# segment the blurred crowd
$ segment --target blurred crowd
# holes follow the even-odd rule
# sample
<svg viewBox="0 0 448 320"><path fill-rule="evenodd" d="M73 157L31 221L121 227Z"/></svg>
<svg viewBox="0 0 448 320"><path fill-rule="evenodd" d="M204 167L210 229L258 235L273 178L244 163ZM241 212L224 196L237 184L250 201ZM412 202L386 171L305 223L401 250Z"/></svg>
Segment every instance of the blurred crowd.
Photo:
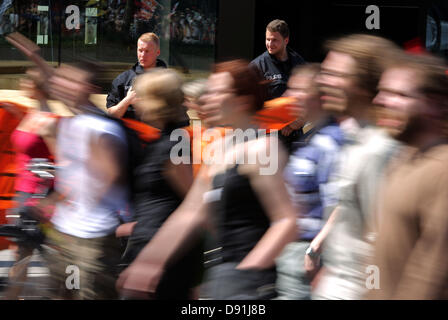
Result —
<svg viewBox="0 0 448 320"><path fill-rule="evenodd" d="M128 32L131 39L137 39L140 34L150 31L160 35L162 39L188 44L196 44L211 45L215 44L216 20L216 13L208 10L203 11L201 8L178 2L172 4L172 8L166 8L164 1L146 0L136 1L132 4L127 4L126 1L109 0L95 1L86 2L85 7L97 9L94 21L90 16L90 22L99 23L106 32L106 36L111 38L118 32ZM46 11L38 11L38 0L19 8L19 12L14 11L10 8L6 8L5 13L0 14L0 34L7 34L19 28L21 32L32 38L36 32L36 21L48 25L49 18ZM81 8L80 24L82 28L85 24L86 16ZM43 35L51 31L44 30ZM43 33L38 30L38 35Z"/></svg>
<svg viewBox="0 0 448 320"><path fill-rule="evenodd" d="M266 84L256 68L247 61L235 60L215 64L208 80L185 86L175 70L154 68L137 76L133 86L136 96L134 109L143 125L137 132L126 120L112 118L89 101L89 95L97 91L95 65L89 62L60 67L49 72L34 68L22 82L22 88L41 105L28 111L11 137L16 148L18 175L16 182L18 206L16 212L46 224L45 243L55 250L45 256L54 290L52 298L81 299L280 299L291 300L326 299L448 299L448 142L447 138L448 92L447 68L443 60L428 54L410 55L385 38L356 34L329 41L325 45L328 54L321 63L308 63L293 69L286 91L271 109L271 115L287 112L290 118L283 126L294 123L295 138L286 145L279 136L289 136L293 131L261 126L256 117L266 108ZM206 20L198 9L172 13L171 37L187 43L212 41L214 22ZM51 211L33 197L42 179L26 170L32 158L54 159L56 167L54 186L47 196L52 202ZM216 128L197 140L185 122L186 107L200 116L203 131ZM70 265L79 266L80 285L77 291L66 287L66 268ZM48 107L48 99L62 101L73 113L73 117L56 117ZM260 154L279 164L274 172L263 174L261 169L267 166ZM202 151L200 169L194 172L190 160L198 149ZM25 242L19 246L18 261L31 253ZM240 132L259 132L240 139ZM156 133L144 139L142 133ZM6 110L15 106L1 103ZM178 146L185 138L191 142Z"/></svg>
<svg viewBox="0 0 448 320"><path fill-rule="evenodd" d="M216 18L213 18L203 13L198 9L191 8L193 9L186 8L185 11L175 11L171 16L171 30L170 38L176 41L194 44L206 44L213 45L215 41L216 22Z"/></svg>
<svg viewBox="0 0 448 320"><path fill-rule="evenodd" d="M150 31L160 35L162 39L189 44L201 44L214 45L216 26L216 20L215 13L205 12L194 6L189 7L179 2L173 3L172 8L165 8L163 1L144 1L136 1L134 10L130 10L133 18L129 27L131 38L136 39L141 34L145 32ZM123 26L127 9L125 3L121 3L116 1L111 1L100 12L100 19L104 19L104 24L110 32L119 32L123 31Z"/></svg>

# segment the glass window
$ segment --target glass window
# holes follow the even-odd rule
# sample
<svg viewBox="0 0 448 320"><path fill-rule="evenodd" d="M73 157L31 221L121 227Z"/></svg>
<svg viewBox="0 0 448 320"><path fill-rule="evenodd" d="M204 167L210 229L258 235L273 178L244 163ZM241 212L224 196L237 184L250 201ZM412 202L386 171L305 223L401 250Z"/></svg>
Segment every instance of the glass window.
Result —
<svg viewBox="0 0 448 320"><path fill-rule="evenodd" d="M426 47L429 51L437 54L445 58L448 58L448 4L444 1L436 1L433 5L429 7L427 15L426 28Z"/></svg>
<svg viewBox="0 0 448 320"><path fill-rule="evenodd" d="M115 76L137 62L136 53L136 43L139 36L146 32L154 32L160 37L161 57L169 66L179 69L192 79L206 76L215 57L215 40L218 0L74 0L66 1L44 0L4 0L0 7L0 36L17 30L40 46L43 56L46 60L55 64L72 62L82 58L90 58L104 63L108 69L104 77L104 92L108 91L111 82ZM23 73L24 66L30 65L26 58L7 42L4 37L0 37L0 60L2 65L15 66L11 72Z"/></svg>

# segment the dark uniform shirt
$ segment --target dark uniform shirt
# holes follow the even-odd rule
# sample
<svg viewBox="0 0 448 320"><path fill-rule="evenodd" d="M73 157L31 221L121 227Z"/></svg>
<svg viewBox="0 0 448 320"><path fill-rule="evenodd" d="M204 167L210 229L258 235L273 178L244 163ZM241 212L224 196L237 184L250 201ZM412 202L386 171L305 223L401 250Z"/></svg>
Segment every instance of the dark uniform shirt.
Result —
<svg viewBox="0 0 448 320"><path fill-rule="evenodd" d="M128 90L132 87L135 77L140 74L145 73L143 67L137 62L132 68L122 73L115 78L112 83L111 91L108 93L106 107L108 108L112 107L116 105L126 97ZM132 105L130 105L127 110L123 116L123 118L129 118L139 120ZM166 68L168 66L161 60L157 59L156 63L156 67Z"/></svg>
<svg viewBox="0 0 448 320"><path fill-rule="evenodd" d="M268 95L267 100L268 100L280 97L286 91L289 78L292 69L298 65L305 64L304 59L297 53L287 47L288 59L285 61L280 61L275 56L271 55L266 51L261 55L254 59L251 63L259 69L265 79L271 81L268 87Z"/></svg>

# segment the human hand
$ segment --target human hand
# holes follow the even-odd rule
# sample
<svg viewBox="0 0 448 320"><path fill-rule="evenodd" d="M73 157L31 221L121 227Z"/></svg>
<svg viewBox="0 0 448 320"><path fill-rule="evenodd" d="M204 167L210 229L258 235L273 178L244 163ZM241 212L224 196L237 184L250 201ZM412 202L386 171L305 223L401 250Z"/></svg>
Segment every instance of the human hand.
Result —
<svg viewBox="0 0 448 320"><path fill-rule="evenodd" d="M136 223L137 222L128 222L130 223L125 223L118 226L115 232L115 234L117 238L130 236Z"/></svg>
<svg viewBox="0 0 448 320"><path fill-rule="evenodd" d="M150 264L136 261L121 273L116 283L117 291L123 296L130 298L149 299L154 296L163 273L163 267L158 264Z"/></svg>
<svg viewBox="0 0 448 320"><path fill-rule="evenodd" d="M303 118L299 118L289 124L289 127L293 130L297 130L303 127L305 123L304 119Z"/></svg>
<svg viewBox="0 0 448 320"><path fill-rule="evenodd" d="M310 256L306 254L305 253L304 261L304 265L306 273L310 279L313 279L319 270L320 266L320 256L313 258Z"/></svg>
<svg viewBox="0 0 448 320"><path fill-rule="evenodd" d="M293 131L293 129L289 124L287 125L281 129L281 132L283 136L289 136Z"/></svg>
<svg viewBox="0 0 448 320"><path fill-rule="evenodd" d="M135 91L133 87L131 87L127 92L127 93L125 98L129 104L134 104L136 103L138 99Z"/></svg>

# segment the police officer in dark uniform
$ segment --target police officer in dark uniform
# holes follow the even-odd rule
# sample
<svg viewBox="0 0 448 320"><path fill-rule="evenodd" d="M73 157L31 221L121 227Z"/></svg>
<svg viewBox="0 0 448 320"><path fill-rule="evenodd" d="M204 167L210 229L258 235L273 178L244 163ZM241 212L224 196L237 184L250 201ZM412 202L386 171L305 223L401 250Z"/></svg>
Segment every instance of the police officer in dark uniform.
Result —
<svg viewBox="0 0 448 320"><path fill-rule="evenodd" d="M266 80L270 81L269 86L268 100L279 97L286 91L288 81L291 71L294 67L305 63L304 59L299 54L287 47L289 40L289 28L285 21L276 19L272 21L267 25L266 32L266 51L251 62L254 65L259 69Z"/></svg>
<svg viewBox="0 0 448 320"><path fill-rule="evenodd" d="M111 91L108 93L106 106L110 115L119 118L129 118L139 120L132 105L135 101L136 97L135 92L132 88L133 82L136 76L139 75L152 68L159 67L166 68L167 66L163 61L157 58L160 54L160 50L159 39L157 35L153 33L144 33L139 37L137 45L137 52L138 62L130 69L117 76L113 81Z"/></svg>

